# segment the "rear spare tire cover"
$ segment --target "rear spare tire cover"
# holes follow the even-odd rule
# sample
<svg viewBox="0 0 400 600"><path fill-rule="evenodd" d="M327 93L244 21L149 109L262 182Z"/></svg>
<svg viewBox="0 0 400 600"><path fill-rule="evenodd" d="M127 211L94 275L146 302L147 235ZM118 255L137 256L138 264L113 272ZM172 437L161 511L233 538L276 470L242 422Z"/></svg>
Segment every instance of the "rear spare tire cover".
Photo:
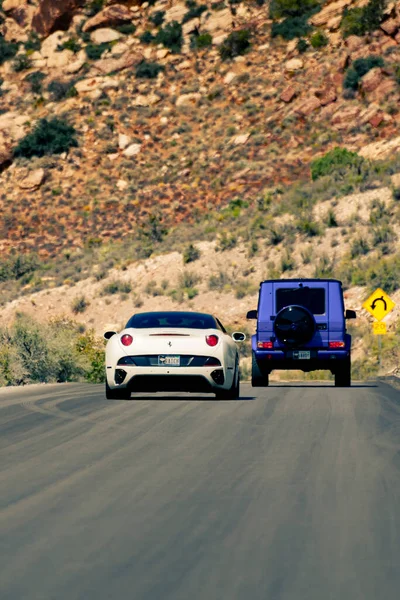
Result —
<svg viewBox="0 0 400 600"><path fill-rule="evenodd" d="M311 340L315 332L316 327L314 317L307 309L302 306L291 305L283 308L276 316L274 323L274 331L276 336L281 343L290 346L296 346L305 344Z"/></svg>

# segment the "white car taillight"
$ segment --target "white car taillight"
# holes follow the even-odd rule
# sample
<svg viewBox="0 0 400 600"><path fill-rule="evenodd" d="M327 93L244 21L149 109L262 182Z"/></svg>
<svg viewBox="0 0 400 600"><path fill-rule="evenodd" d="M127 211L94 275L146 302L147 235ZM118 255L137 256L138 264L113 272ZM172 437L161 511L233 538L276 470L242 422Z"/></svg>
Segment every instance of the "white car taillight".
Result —
<svg viewBox="0 0 400 600"><path fill-rule="evenodd" d="M213 347L217 345L219 340L218 336L213 334L211 335L206 336L206 342L209 346Z"/></svg>
<svg viewBox="0 0 400 600"><path fill-rule="evenodd" d="M132 336L128 334L124 334L121 338L121 343L125 346L129 346L131 345L133 341L133 337Z"/></svg>

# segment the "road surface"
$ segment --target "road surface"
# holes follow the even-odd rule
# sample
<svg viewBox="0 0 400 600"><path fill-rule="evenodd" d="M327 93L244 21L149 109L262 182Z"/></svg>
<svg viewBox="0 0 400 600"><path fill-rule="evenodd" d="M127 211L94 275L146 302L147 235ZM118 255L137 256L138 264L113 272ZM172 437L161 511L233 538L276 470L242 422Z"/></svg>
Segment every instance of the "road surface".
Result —
<svg viewBox="0 0 400 600"><path fill-rule="evenodd" d="M400 391L384 383L371 383L338 390L330 384L275 385L265 389L255 389L243 384L241 400L216 402L212 396L143 395L132 401L105 401L102 386L71 384L0 391L0 600L397 600L400 596Z"/></svg>

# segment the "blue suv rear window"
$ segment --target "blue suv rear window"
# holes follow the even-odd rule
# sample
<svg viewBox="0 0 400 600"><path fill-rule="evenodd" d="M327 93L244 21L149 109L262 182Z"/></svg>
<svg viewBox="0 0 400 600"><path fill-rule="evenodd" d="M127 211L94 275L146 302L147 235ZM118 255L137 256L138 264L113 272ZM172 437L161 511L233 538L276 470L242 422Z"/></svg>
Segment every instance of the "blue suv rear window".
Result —
<svg viewBox="0 0 400 600"><path fill-rule="evenodd" d="M292 305L300 305L306 307L313 315L320 315L325 313L325 288L312 288L305 286L302 287L294 288L279 288L276 292L276 312L279 312L284 307Z"/></svg>

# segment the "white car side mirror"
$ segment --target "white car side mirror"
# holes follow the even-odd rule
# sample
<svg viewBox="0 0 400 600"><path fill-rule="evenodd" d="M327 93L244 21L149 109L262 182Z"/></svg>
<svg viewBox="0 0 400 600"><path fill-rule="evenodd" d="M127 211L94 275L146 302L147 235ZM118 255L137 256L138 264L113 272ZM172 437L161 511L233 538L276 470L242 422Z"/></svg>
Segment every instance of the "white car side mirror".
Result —
<svg viewBox="0 0 400 600"><path fill-rule="evenodd" d="M107 340L111 338L112 336L116 335L116 332L110 331L106 331L108 332L105 332L103 337Z"/></svg>
<svg viewBox="0 0 400 600"><path fill-rule="evenodd" d="M246 336L244 333L240 332L235 332L233 333L232 334L232 339L236 342L242 342L246 340Z"/></svg>

